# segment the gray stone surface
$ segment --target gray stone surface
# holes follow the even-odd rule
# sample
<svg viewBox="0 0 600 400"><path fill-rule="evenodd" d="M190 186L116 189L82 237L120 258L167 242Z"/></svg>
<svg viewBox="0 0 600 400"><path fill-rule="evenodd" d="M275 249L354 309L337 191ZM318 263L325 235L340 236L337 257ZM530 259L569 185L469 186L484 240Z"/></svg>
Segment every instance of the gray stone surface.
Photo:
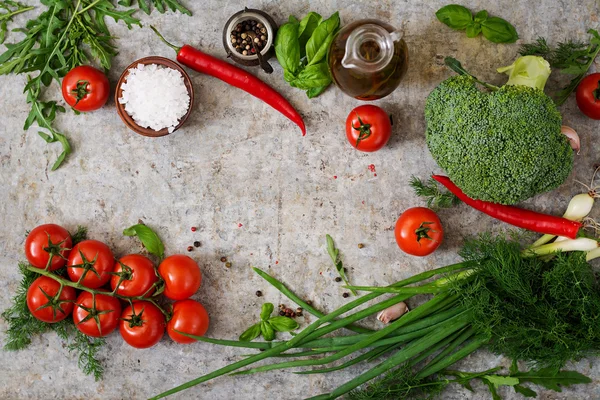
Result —
<svg viewBox="0 0 600 400"><path fill-rule="evenodd" d="M195 16L138 14L146 25L153 24L175 43L189 43L222 58L221 30L228 17L245 5L265 10L281 23L291 14L302 16L311 9L327 15L339 9L344 24L366 16L405 26L411 64L406 79L392 95L376 103L395 116L394 134L388 146L374 154L358 153L347 144L343 126L348 112L359 103L332 87L317 99L308 100L303 92L288 87L276 62L272 76L258 75L284 94L305 117L309 134L302 138L297 127L262 102L213 78L191 72L197 96L193 114L184 129L162 139L143 138L130 131L119 120L112 101L100 111L84 115L61 114L56 125L69 134L75 152L56 173L48 170L59 148L45 145L33 130L21 131L29 109L22 93L25 76L0 76L0 216L0 309L7 308L18 284L17 261L23 259L24 232L39 224L53 222L73 229L80 224L89 227L89 237L107 242L118 256L141 250L136 241L122 236L121 229L142 219L160 232L169 254L183 252L196 239L203 244L191 254L201 265L205 280L195 298L204 304L211 315L210 337L234 339L256 319L262 301L289 303L251 271L250 265L264 268L326 312L346 303L325 249L324 235L329 232L338 243L352 283L384 285L421 271L454 262L464 236L487 230L500 230L507 227L462 205L440 213L448 236L438 252L424 259L404 255L395 244L392 227L399 214L408 207L422 204L406 185L411 174L421 175L439 170L425 146L423 110L426 94L451 73L442 65L444 56L453 55L484 80L501 83L504 79L493 70L512 62L519 44L497 45L480 38L471 39L438 23L434 14L446 1L251 1L245 2L187 1ZM244 351L200 343L184 346L165 339L149 350L133 350L114 332L100 354L106 367L105 380L97 382L79 372L76 362L53 333L36 338L28 349L17 353L0 352L0 399L143 399L237 360ZM598 26L598 4L595 0L547 1L466 1L473 10L485 9L514 23L524 42L542 35L554 42L571 38L587 39L586 29ZM245 377L225 377L191 389L173 398L232 399L297 399L326 392L364 370L364 365L336 373L301 377L284 371ZM581 116L572 97L562 108L565 122L578 130L583 144L572 175L561 188L528 201L525 206L561 215L570 197L583 189L574 180L588 181L598 154L598 123ZM110 24L120 50L109 76L113 86L123 69L134 60L149 55L175 56L149 30ZM595 382L556 393L539 389L541 399L600 399L598 359L580 361L572 367L590 376ZM465 369L484 369L508 362L500 357L480 352L461 363ZM445 392L444 399L488 399L490 395L480 385L475 395L457 387ZM48 98L61 98L55 85L47 93ZM228 269L218 260L225 255L234 265ZM501 390L506 399L519 398L511 391ZM5 323L0 321L0 340L4 340ZM367 170L369 163L376 166L377 176ZM258 288L265 294L260 299L253 294ZM305 317L299 321L304 327L312 318ZM190 226L199 226L198 233L190 232ZM373 317L367 324L378 327ZM10 33L9 42L19 34Z"/></svg>

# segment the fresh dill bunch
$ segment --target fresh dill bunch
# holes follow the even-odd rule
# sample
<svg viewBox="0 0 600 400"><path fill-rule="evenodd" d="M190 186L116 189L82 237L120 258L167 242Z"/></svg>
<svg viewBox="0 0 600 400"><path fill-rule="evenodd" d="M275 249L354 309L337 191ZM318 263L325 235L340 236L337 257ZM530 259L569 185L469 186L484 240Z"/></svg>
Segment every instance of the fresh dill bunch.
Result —
<svg viewBox="0 0 600 400"><path fill-rule="evenodd" d="M75 245L80 242L87 239L87 233L88 232L87 227L79 225L75 233L71 235L73 245Z"/></svg>
<svg viewBox="0 0 600 400"><path fill-rule="evenodd" d="M87 375L93 375L96 381L101 380L104 370L104 368L98 358L98 352L105 343L105 338L100 338L88 337L76 329L73 340L67 345L68 352L74 352L78 354L78 367Z"/></svg>
<svg viewBox="0 0 600 400"><path fill-rule="evenodd" d="M449 192L440 190L440 189L437 183L433 178L429 178L428 182L424 182L420 179L414 176L412 176L409 184L413 189L416 195L427 200L427 207L436 210L443 208L450 208L460 203L460 200L453 194Z"/></svg>
<svg viewBox="0 0 600 400"><path fill-rule="evenodd" d="M531 43L522 44L519 49L518 53L522 56L530 56L528 55L541 56L547 58L550 53L551 55L552 50L547 43L546 39L542 37L538 37L535 42Z"/></svg>

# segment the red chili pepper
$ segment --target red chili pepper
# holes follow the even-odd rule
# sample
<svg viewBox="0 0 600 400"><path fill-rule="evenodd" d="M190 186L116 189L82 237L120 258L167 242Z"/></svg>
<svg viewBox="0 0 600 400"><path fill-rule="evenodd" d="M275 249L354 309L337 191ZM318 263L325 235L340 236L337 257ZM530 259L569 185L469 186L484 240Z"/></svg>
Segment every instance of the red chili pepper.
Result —
<svg viewBox="0 0 600 400"><path fill-rule="evenodd" d="M582 225L581 223L564 218L540 213L512 206L499 204L480 200L475 200L469 197L446 176L432 175L432 178L443 185L463 202L472 207L492 217L512 225L535 232L559 236L564 236L575 239Z"/></svg>
<svg viewBox="0 0 600 400"><path fill-rule="evenodd" d="M181 63L194 70L217 78L231 85L241 89L265 102L285 116L300 127L303 137L306 133L305 123L300 115L284 97L264 82L258 78L246 71L233 65L198 50L191 46L187 45L180 47L175 46L165 40L163 36L153 27L151 27L161 40L177 52L177 60Z"/></svg>

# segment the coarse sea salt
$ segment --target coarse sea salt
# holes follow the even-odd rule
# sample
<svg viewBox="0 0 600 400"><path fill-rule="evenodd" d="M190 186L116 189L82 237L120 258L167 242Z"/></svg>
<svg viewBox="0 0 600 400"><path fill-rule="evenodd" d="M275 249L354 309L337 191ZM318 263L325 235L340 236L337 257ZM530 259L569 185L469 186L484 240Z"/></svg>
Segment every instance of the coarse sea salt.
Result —
<svg viewBox="0 0 600 400"><path fill-rule="evenodd" d="M134 120L140 126L158 131L168 127L169 133L173 132L179 121L188 111L190 104L190 98L181 73L174 69L153 64L138 64L136 68L130 68L125 82L121 85L122 95L119 99L119 103L124 105L125 110Z"/></svg>

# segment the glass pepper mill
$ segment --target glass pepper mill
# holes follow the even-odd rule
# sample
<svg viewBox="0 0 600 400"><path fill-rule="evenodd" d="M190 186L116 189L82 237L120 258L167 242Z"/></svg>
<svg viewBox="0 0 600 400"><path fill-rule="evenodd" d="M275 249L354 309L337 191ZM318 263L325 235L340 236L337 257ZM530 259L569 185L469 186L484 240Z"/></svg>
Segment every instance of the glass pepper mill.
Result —
<svg viewBox="0 0 600 400"><path fill-rule="evenodd" d="M327 58L328 65L334 82L346 94L360 100L374 100L382 98L388 95L397 88L406 72L408 65L408 50L402 34L389 25L380 21L371 19L367 19L354 22L342 28L334 38L330 46Z"/></svg>

